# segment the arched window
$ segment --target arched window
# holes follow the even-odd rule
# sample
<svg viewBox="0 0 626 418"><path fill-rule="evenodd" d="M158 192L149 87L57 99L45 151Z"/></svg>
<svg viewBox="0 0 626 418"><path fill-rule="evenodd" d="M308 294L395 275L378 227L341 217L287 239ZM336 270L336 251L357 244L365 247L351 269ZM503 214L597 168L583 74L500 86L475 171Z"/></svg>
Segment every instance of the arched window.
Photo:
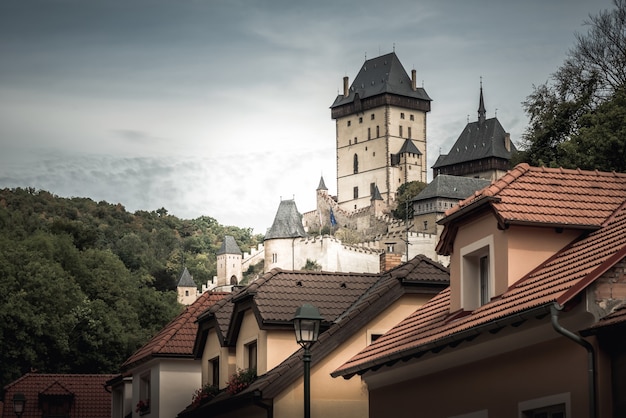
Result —
<svg viewBox="0 0 626 418"><path fill-rule="evenodd" d="M353 159L353 170L354 174L357 174L358 172L358 156L355 152Z"/></svg>

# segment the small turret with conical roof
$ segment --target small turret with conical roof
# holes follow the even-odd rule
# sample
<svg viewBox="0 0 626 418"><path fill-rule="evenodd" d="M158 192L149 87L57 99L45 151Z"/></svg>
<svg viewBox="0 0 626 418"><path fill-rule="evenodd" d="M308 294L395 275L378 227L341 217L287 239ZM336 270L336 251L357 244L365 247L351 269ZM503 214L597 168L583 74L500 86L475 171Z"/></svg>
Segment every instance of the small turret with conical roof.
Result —
<svg viewBox="0 0 626 418"><path fill-rule="evenodd" d="M217 286L237 285L242 279L242 259L243 255L233 236L226 235L220 248L217 253Z"/></svg>
<svg viewBox="0 0 626 418"><path fill-rule="evenodd" d="M192 276L185 266L177 285L178 300L180 304L187 305L191 305L197 298L198 294L197 289L197 285L194 280Z"/></svg>

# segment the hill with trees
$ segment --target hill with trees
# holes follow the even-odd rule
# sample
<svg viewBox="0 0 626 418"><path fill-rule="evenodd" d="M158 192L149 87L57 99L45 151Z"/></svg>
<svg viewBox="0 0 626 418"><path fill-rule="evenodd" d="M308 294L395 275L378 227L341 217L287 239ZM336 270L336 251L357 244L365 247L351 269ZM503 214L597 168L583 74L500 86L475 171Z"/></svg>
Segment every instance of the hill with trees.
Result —
<svg viewBox="0 0 626 418"><path fill-rule="evenodd" d="M16 188L0 190L0 385L4 386L27 371L87 373L116 372L119 366L128 356L182 310L176 299L175 286L185 264L198 284L205 283L216 274L216 254L225 235L232 235L244 252L262 242L262 235L252 235L252 229L221 225L213 218L206 216L191 220L184 220L168 214L166 209L128 213L122 205L99 202L86 198L60 198L46 191Z"/></svg>

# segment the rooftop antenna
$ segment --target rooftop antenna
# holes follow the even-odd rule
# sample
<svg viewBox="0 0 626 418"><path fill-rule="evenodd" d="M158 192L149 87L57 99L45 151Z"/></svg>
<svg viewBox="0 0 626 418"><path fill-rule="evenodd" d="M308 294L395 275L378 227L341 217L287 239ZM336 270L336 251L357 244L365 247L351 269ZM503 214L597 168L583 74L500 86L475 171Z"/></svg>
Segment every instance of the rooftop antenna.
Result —
<svg viewBox="0 0 626 418"><path fill-rule="evenodd" d="M395 54L395 41L393 44L393 51Z"/></svg>
<svg viewBox="0 0 626 418"><path fill-rule="evenodd" d="M465 123L469 123L469 116L470 118L469 113L466 118L467 122Z"/></svg>
<svg viewBox="0 0 626 418"><path fill-rule="evenodd" d="M497 114L498 108L495 108L495 116L497 119Z"/></svg>

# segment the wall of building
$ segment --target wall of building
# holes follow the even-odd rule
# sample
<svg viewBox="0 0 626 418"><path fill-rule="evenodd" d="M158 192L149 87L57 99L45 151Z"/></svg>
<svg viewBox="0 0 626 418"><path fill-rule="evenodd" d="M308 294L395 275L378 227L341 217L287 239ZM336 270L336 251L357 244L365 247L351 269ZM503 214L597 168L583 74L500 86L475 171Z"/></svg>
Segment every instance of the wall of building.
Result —
<svg viewBox="0 0 626 418"><path fill-rule="evenodd" d="M199 360L185 359L162 359L159 364L159 370L160 380L158 402L159 417L174 417L191 403L194 392L201 387L201 366Z"/></svg>
<svg viewBox="0 0 626 418"><path fill-rule="evenodd" d="M588 418L586 351L576 344L563 337L512 352L412 380L383 387L370 391L370 418L387 418L389 414L389 405L394 405L394 418L414 418L417 409L421 415L433 418L446 418L478 411L487 410L489 417L523 417L518 410L520 403L556 395L565 394L569 400L567 417L576 418Z"/></svg>

